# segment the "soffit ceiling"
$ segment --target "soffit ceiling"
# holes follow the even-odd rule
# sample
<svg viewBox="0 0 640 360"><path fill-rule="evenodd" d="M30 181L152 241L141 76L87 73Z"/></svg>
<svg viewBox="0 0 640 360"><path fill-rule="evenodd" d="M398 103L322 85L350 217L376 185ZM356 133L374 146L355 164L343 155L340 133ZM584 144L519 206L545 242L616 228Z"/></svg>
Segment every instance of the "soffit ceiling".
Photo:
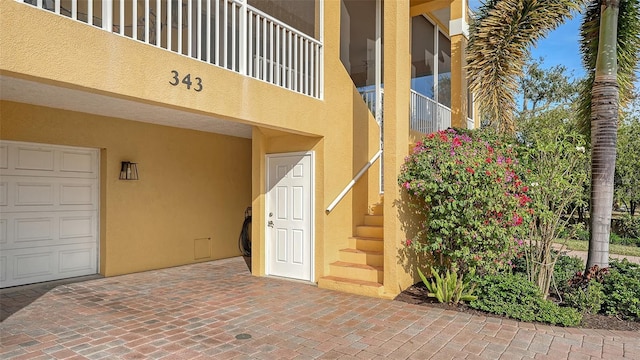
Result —
<svg viewBox="0 0 640 360"><path fill-rule="evenodd" d="M0 75L0 99L4 100L98 115L174 127L246 138L251 138L252 126L188 111L176 109L93 93L11 77L4 75Z"/></svg>

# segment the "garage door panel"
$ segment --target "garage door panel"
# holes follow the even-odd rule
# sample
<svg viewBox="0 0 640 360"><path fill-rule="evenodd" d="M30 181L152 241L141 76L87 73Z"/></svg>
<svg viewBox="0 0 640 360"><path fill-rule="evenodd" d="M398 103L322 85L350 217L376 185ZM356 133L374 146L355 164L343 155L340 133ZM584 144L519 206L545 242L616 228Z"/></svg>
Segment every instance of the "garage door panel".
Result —
<svg viewBox="0 0 640 360"><path fill-rule="evenodd" d="M8 204L8 182L4 181L0 181L0 206L7 206ZM4 211L4 209L0 209L0 211Z"/></svg>
<svg viewBox="0 0 640 360"><path fill-rule="evenodd" d="M64 177L71 178L89 178L96 179L98 174L98 152L93 149L87 149L64 147L52 145L30 144L11 142L5 142L0 148L0 169L3 169L3 175L12 176Z"/></svg>
<svg viewBox="0 0 640 360"><path fill-rule="evenodd" d="M55 239L54 230L54 217L47 217L45 218L24 218L16 219L14 223L15 225L15 238L14 245L18 247L22 244L37 242L43 242L52 241Z"/></svg>
<svg viewBox="0 0 640 360"><path fill-rule="evenodd" d="M15 184L15 199L14 206L21 206L46 205L53 206L54 204L54 188L53 184L47 183L29 183L19 182Z"/></svg>
<svg viewBox="0 0 640 360"><path fill-rule="evenodd" d="M54 263L53 265L54 255L53 251L47 251L43 252L32 252L20 254L16 254L13 256L14 262L14 271L13 278L18 279L36 277L44 277L53 275Z"/></svg>
<svg viewBox="0 0 640 360"><path fill-rule="evenodd" d="M8 149L8 145L0 145L0 169L7 169L8 167L8 158L9 154Z"/></svg>
<svg viewBox="0 0 640 360"><path fill-rule="evenodd" d="M18 146L15 152L16 160L15 168L22 170L52 171L54 170L54 162L55 154L53 149L41 149L34 147L28 147Z"/></svg>
<svg viewBox="0 0 640 360"><path fill-rule="evenodd" d="M5 281L6 283L7 275L7 263L8 265L7 256L2 255L4 256L0 256L0 281L4 283Z"/></svg>
<svg viewBox="0 0 640 360"><path fill-rule="evenodd" d="M33 251L29 249L5 250L0 258L0 279L3 283L3 287L21 285L21 284L39 282L71 277L95 274L97 266L97 250L93 243L77 245L64 245L54 246L45 251Z"/></svg>
<svg viewBox="0 0 640 360"><path fill-rule="evenodd" d="M18 176L5 176L3 173L0 188L0 205L3 206L0 211L5 212L79 211L97 210L99 194L97 180L77 178L34 177Z"/></svg>
<svg viewBox="0 0 640 360"><path fill-rule="evenodd" d="M90 205L95 202L94 196L95 192L94 187L90 184L74 184L66 183L64 184L60 184L60 198L59 205Z"/></svg>
<svg viewBox="0 0 640 360"><path fill-rule="evenodd" d="M7 219L0 219L0 249L2 245L7 243L8 235L8 224Z"/></svg>
<svg viewBox="0 0 640 360"><path fill-rule="evenodd" d="M0 141L0 287L6 287L97 273L98 253L99 151L88 149L6 141Z"/></svg>
<svg viewBox="0 0 640 360"><path fill-rule="evenodd" d="M64 239L83 238L90 237L94 236L95 223L96 219L95 216L89 215L87 216L66 216L60 217L60 239Z"/></svg>
<svg viewBox="0 0 640 360"><path fill-rule="evenodd" d="M79 173L91 174L96 171L95 166L94 152L68 151L61 151L60 154L61 161L60 168L60 172L70 173L68 172Z"/></svg>
<svg viewBox="0 0 640 360"><path fill-rule="evenodd" d="M77 244L95 240L97 235L97 211L56 211L52 212L17 212L0 214L0 239L4 236L4 241L0 241L0 250L27 248L68 244Z"/></svg>
<svg viewBox="0 0 640 360"><path fill-rule="evenodd" d="M85 248L76 248L69 250L61 250L58 254L58 265L59 263L58 272L61 273L74 273L81 272L89 274L95 273L95 260L96 256L94 247L89 246Z"/></svg>

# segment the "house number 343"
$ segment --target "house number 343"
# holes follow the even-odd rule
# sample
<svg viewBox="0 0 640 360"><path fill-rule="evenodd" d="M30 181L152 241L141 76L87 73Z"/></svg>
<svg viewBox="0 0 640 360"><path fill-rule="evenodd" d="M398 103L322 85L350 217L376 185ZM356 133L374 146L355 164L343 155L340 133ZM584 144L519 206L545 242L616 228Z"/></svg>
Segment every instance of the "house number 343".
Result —
<svg viewBox="0 0 640 360"><path fill-rule="evenodd" d="M192 82L191 74L186 74L182 79L178 71L172 70L171 72L172 76L172 80L168 83L173 86L177 86L183 83L189 91L193 87L194 91L198 92L202 91L203 87L202 80L200 77L194 77Z"/></svg>

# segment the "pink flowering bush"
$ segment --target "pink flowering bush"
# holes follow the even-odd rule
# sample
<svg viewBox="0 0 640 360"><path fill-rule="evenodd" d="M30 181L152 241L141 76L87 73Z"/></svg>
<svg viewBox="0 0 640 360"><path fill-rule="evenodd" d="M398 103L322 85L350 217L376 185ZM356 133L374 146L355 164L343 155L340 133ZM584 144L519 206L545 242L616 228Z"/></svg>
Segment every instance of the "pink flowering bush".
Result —
<svg viewBox="0 0 640 360"><path fill-rule="evenodd" d="M510 262L523 244L523 236L527 233L533 211L530 205L529 188L521 180L522 169L515 149L484 131L465 131L451 129L427 135L422 141L417 143L411 154L405 160L398 182L409 194L412 200L408 207L422 220L414 238L406 240L406 245L416 251L432 254L440 269L448 268L465 273L472 271L480 273L491 273L510 266Z"/></svg>

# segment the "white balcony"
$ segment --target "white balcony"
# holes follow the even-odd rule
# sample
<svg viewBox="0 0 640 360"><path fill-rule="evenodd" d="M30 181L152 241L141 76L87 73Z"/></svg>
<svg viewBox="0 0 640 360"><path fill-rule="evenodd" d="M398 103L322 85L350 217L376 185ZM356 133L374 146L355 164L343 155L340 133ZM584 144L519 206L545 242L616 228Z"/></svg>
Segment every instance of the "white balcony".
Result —
<svg viewBox="0 0 640 360"><path fill-rule="evenodd" d="M65 17L97 27L109 32L220 67L303 94L322 99L322 42L249 5L246 0L25 0L16 0Z"/></svg>
<svg viewBox="0 0 640 360"><path fill-rule="evenodd" d="M429 133L449 128L451 125L451 109L423 95L411 90L410 121L410 129L416 131L424 133ZM372 114L376 114L375 90L370 88L364 88L359 91ZM384 93L381 88L381 94L383 100Z"/></svg>
<svg viewBox="0 0 640 360"><path fill-rule="evenodd" d="M424 133L431 133L451 127L451 109L411 89L411 102L410 109L411 113L410 126L411 130L412 130Z"/></svg>

